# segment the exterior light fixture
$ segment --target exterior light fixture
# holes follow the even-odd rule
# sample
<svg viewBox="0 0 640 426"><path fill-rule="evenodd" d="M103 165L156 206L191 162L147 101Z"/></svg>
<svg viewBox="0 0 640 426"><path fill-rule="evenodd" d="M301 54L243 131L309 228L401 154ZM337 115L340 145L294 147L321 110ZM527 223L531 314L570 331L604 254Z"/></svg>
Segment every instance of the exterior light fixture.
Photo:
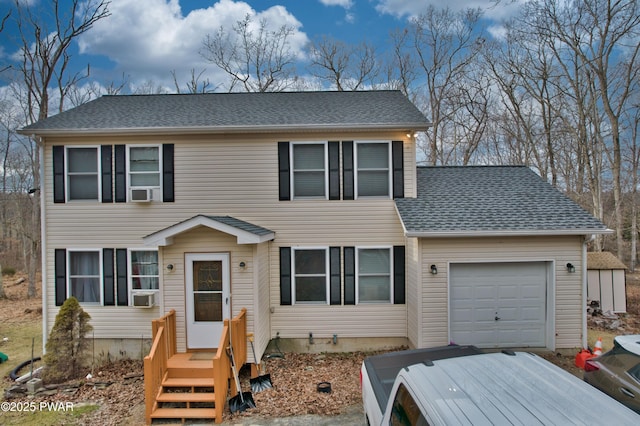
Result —
<svg viewBox="0 0 640 426"><path fill-rule="evenodd" d="M568 272L571 273L575 273L576 271L575 266L571 263L567 263L566 266Z"/></svg>
<svg viewBox="0 0 640 426"><path fill-rule="evenodd" d="M174 269L174 265L172 264L168 264L166 267L168 271L172 271Z"/></svg>
<svg viewBox="0 0 640 426"><path fill-rule="evenodd" d="M437 272L437 268L435 264L432 264L430 267L431 273L434 275L436 275L438 271Z"/></svg>
<svg viewBox="0 0 640 426"><path fill-rule="evenodd" d="M244 268L246 265L247 264L243 261L242 260L239 264L240 269L241 268Z"/></svg>

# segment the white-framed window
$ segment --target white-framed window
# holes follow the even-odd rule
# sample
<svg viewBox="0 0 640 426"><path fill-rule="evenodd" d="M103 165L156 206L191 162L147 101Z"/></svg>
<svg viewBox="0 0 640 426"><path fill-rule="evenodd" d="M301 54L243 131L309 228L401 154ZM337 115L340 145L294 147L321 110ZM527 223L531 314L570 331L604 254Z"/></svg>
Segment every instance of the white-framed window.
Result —
<svg viewBox="0 0 640 426"><path fill-rule="evenodd" d="M129 261L129 287L132 294L141 293L146 293L159 290L159 272L158 251L146 249L130 249L128 253Z"/></svg>
<svg viewBox="0 0 640 426"><path fill-rule="evenodd" d="M391 170L391 143L388 141L355 141L355 185L357 193L356 197L391 197L391 181L392 177Z"/></svg>
<svg viewBox="0 0 640 426"><path fill-rule="evenodd" d="M291 171L292 177L291 181L293 198L327 198L328 178L328 165L327 142L291 142Z"/></svg>
<svg viewBox="0 0 640 426"><path fill-rule="evenodd" d="M392 247L374 247L370 248L357 248L356 265L357 276L356 279L356 285L357 303L393 303L392 293L393 289L392 282L393 272L392 251Z"/></svg>
<svg viewBox="0 0 640 426"><path fill-rule="evenodd" d="M66 170L67 201L84 200L99 200L100 188L100 161L99 148L94 145L89 147L67 147L65 156L66 162L65 166Z"/></svg>
<svg viewBox="0 0 640 426"><path fill-rule="evenodd" d="M102 250L94 249L96 250L67 250L67 262L68 268L67 275L68 295L75 297L81 304L89 304L102 305Z"/></svg>
<svg viewBox="0 0 640 426"><path fill-rule="evenodd" d="M327 246L322 248L293 248L292 253L293 299L293 303L300 304L327 304L329 291L329 255Z"/></svg>
<svg viewBox="0 0 640 426"><path fill-rule="evenodd" d="M160 145L127 145L127 165L128 187L138 189L147 189L160 188L161 184L162 151Z"/></svg>

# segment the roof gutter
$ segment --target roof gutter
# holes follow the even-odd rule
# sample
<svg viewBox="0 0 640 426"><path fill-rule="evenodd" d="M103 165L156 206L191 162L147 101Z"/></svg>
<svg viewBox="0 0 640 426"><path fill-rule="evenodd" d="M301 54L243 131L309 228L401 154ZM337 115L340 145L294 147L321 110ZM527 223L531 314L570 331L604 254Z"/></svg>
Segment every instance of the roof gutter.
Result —
<svg viewBox="0 0 640 426"><path fill-rule="evenodd" d="M476 237L495 237L518 236L587 236L599 234L612 234L614 231L608 228L603 230L586 229L534 230L500 230L496 231L492 230L462 230L434 232L426 231L407 231L405 228L405 236L419 238L453 238Z"/></svg>
<svg viewBox="0 0 640 426"><path fill-rule="evenodd" d="M423 123L417 123L371 124L364 123L356 125L350 124L288 125L226 126L174 127L163 127L99 128L50 129L31 129L27 128L19 129L18 134L43 137L56 136L90 135L95 136L120 135L156 135L179 134L183 135L192 134L250 134L312 132L345 131L356 132L377 130L398 131L426 131L430 125Z"/></svg>

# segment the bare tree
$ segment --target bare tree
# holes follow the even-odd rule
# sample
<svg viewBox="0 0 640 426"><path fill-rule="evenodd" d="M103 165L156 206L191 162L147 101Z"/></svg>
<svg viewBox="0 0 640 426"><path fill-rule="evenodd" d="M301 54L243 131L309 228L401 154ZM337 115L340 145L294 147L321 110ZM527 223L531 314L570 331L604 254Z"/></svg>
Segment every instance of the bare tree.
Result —
<svg viewBox="0 0 640 426"><path fill-rule="evenodd" d="M214 87L210 87L212 82L207 78L201 79L206 71L207 70L202 70L196 75L195 69L191 69L190 75L190 79L185 84L187 94L188 93L194 94L199 93L208 93L215 92L218 86ZM171 71L173 79L175 88L177 93L182 93L178 80L177 75L175 70Z"/></svg>
<svg viewBox="0 0 640 426"><path fill-rule="evenodd" d="M68 67L70 62L69 48L72 42L92 27L96 22L109 16L108 6L110 2L106 0L76 0L68 1L53 0L43 3L49 7L45 10L36 10L28 3L16 0L15 4L16 16L16 23L21 39L21 63L19 68L27 92L22 99L28 124L49 116L50 98L50 90L55 83L60 97L57 110L62 112L68 88L76 84L85 75L70 72ZM28 252L29 264L28 270L29 280L28 296L33 298L36 294L35 280L38 264L40 241L40 218L39 197L34 196L31 212L31 225L25 230L31 242ZM40 186L38 140L34 140L30 152L32 156L33 189L37 190Z"/></svg>
<svg viewBox="0 0 640 426"><path fill-rule="evenodd" d="M328 82L330 86L339 91L352 91L361 90L366 84L370 87L375 85L380 72L380 67L378 63L375 47L365 42L358 45L349 45L341 41L325 36L315 41L310 47L310 54L311 58L309 67L311 74L320 80Z"/></svg>
<svg viewBox="0 0 640 426"><path fill-rule="evenodd" d="M606 150L611 166L613 186L617 253L621 256L623 252L623 224L622 203L623 199L621 173L622 169L620 117L628 106L631 94L638 81L640 70L640 45L637 41L640 36L640 7L636 0L588 0L567 4L558 0L540 0L535 3L535 11L548 32L582 59L582 65L593 75L598 102L605 113L610 134L610 149Z"/></svg>
<svg viewBox="0 0 640 426"><path fill-rule="evenodd" d="M396 42L402 41L408 44L401 49L410 49L416 57L419 68L424 75L418 79L425 79L425 95L428 100L427 113L431 115L432 126L427 136L428 146L423 148L430 164L444 163L445 157L446 145L459 142L448 138L454 135L446 131L447 127L451 128L456 109L463 107L459 97L461 85L478 55L480 45L483 39L479 24L482 13L474 8L455 13L448 8L439 10L430 5L425 13L412 20L406 37L396 38ZM396 50L402 47L396 45Z"/></svg>
<svg viewBox="0 0 640 426"><path fill-rule="evenodd" d="M200 51L201 56L215 65L230 76L231 80L228 89L229 93L239 88L247 92L275 92L285 90L294 83L295 69L294 65L295 55L291 48L289 40L294 31L294 27L284 25L275 30L270 30L266 21L262 20L255 26L249 14L243 20L236 22L230 32L222 26L214 35L207 35L203 42L203 47Z"/></svg>

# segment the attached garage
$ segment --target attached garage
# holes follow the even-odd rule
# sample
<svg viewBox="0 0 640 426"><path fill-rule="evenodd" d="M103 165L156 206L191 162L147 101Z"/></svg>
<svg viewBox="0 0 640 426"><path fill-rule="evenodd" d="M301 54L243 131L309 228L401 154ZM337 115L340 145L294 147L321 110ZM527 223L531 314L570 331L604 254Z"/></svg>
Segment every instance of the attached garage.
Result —
<svg viewBox="0 0 640 426"><path fill-rule="evenodd" d="M450 331L452 341L458 344L469 344L487 348L518 347L545 347L547 334L547 301L549 292L549 262L505 262L503 263L454 263L450 265L449 277L450 281Z"/></svg>
<svg viewBox="0 0 640 426"><path fill-rule="evenodd" d="M416 179L418 191L417 198L399 198L394 201L407 238L407 321L408 339L415 347L431 347L449 343L471 344L484 348L545 348L550 350L586 347L586 258L588 245L593 235L611 233L609 229L530 169L523 166L489 166L441 167L417 167Z"/></svg>

